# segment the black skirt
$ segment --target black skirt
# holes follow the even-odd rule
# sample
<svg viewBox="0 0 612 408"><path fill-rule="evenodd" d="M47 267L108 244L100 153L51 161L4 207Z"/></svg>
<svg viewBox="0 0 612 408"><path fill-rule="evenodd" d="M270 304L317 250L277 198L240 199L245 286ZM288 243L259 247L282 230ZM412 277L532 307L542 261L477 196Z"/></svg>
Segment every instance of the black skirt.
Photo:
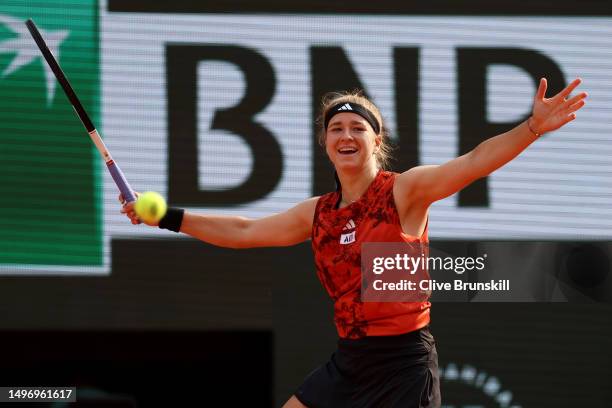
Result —
<svg viewBox="0 0 612 408"><path fill-rule="evenodd" d="M311 373L297 391L295 395L300 402L310 408L435 408L441 405L440 396L437 355L434 339L427 326L417 331L395 336L373 336L355 340L339 338L337 351L333 353L329 361Z"/></svg>

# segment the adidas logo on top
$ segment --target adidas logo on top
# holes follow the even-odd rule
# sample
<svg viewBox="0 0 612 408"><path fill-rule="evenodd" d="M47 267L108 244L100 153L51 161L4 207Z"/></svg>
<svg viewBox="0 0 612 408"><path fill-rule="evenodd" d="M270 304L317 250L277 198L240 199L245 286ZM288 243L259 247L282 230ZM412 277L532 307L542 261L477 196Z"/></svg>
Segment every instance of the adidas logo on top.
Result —
<svg viewBox="0 0 612 408"><path fill-rule="evenodd" d="M355 224L353 220L351 218L345 225L343 228L343 231L350 230L354 229L355 228Z"/></svg>
<svg viewBox="0 0 612 408"><path fill-rule="evenodd" d="M353 110L350 104L349 103L345 103L345 104L338 108L337 111L351 111Z"/></svg>

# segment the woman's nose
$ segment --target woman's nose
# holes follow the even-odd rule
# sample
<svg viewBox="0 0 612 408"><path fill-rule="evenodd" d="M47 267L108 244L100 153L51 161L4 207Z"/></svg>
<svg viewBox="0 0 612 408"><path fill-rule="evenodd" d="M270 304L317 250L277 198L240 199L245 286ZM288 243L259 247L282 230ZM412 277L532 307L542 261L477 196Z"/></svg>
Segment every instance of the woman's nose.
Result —
<svg viewBox="0 0 612 408"><path fill-rule="evenodd" d="M350 131L350 129L346 129L342 131L341 139L353 139L353 137Z"/></svg>

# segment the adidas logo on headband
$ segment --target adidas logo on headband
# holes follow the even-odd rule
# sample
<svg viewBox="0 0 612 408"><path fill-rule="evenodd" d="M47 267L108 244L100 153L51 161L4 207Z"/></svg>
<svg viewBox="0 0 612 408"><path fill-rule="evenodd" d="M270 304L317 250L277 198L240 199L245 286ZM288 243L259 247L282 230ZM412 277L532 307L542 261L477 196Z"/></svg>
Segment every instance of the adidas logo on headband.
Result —
<svg viewBox="0 0 612 408"><path fill-rule="evenodd" d="M380 125L374 114L366 108L360 104L356 103L341 102L336 105L332 107L328 110L324 120L324 129L328 129L327 128L332 117L340 113L349 111L362 117L371 125L376 134L380 134Z"/></svg>

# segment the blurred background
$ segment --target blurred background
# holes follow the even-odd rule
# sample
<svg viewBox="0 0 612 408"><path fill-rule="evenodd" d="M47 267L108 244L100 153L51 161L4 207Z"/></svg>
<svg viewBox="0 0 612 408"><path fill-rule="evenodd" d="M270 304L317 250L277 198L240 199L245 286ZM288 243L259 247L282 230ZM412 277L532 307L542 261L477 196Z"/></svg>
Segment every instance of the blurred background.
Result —
<svg viewBox="0 0 612 408"><path fill-rule="evenodd" d="M512 259L530 260L517 274L533 276L534 292L515 302L437 302L432 307L432 330L438 345L444 408L610 406L612 375L609 243L612 237L612 114L612 5L593 1L406 2L232 1L2 0L0 8L0 336L3 345L0 386L78 386L79 406L122 407L179 406L281 406L307 374L325 361L336 347L331 304L316 277L309 241L291 248L236 250L218 248L169 232L131 224L119 213L118 192L64 94L47 69L22 21L33 18L132 186L139 191L157 190L173 205L195 211L258 217L285 210L302 200L334 189L332 170L316 140L315 120L322 95L329 91L362 88L380 108L396 143L394 170L401 171L420 164L438 164L470 150L484 139L507 130L527 119L539 78L547 77L551 96L579 75L590 98L575 122L544 137L506 167L432 207L429 224L432 246L460 256L495 250L495 265L512 277ZM556 278L544 288L538 286L548 275Z"/></svg>

